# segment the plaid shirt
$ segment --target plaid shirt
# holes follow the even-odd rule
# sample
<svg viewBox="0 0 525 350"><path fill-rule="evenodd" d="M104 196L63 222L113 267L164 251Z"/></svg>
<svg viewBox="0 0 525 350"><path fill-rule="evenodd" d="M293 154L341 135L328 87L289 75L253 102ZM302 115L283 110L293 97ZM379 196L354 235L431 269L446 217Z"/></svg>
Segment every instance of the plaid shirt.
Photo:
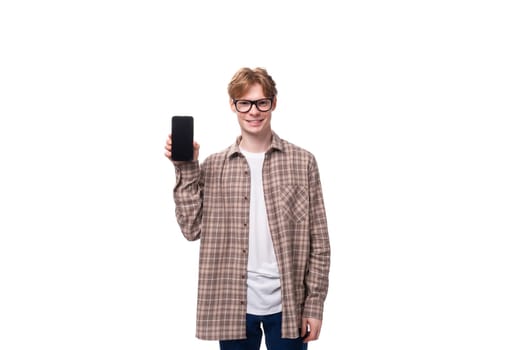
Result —
<svg viewBox="0 0 525 350"><path fill-rule="evenodd" d="M248 163L239 150L240 136L234 145L223 151L210 156L199 166L198 162L190 162L176 167L176 182L174 193L176 217L184 236L190 241L200 239L199 278L197 305L197 338L209 340L226 340L246 338L247 269L248 253L250 187L250 175ZM330 248L326 217L318 168L314 156L309 152L281 139L274 132L271 147L266 153L263 168L264 195L270 230L280 274L282 299L282 338L298 338L302 317L322 319L324 301L327 295L330 260Z"/></svg>

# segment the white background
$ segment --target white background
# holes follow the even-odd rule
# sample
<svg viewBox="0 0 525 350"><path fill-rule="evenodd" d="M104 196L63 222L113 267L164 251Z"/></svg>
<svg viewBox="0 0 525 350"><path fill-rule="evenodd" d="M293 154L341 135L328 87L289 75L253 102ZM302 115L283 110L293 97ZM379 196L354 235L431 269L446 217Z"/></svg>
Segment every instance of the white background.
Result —
<svg viewBox="0 0 525 350"><path fill-rule="evenodd" d="M172 114L193 114L202 158L231 144L239 132L235 116L229 109L226 86L235 71L242 66L267 68L277 82L279 103L273 117L273 128L282 137L314 152L320 166L333 251L330 285L321 337L310 349L525 349L525 163L524 119L525 75L525 14L517 1L299 1L105 1L3 1L0 7L0 177L0 349L156 349L218 349L218 344L194 338L198 242L186 242L175 223L173 198L174 170L162 153Z"/></svg>

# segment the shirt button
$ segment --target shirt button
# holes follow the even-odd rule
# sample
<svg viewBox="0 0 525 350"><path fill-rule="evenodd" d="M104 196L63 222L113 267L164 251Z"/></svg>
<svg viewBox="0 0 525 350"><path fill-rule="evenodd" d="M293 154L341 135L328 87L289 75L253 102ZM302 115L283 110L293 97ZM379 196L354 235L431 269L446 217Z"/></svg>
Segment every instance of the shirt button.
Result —
<svg viewBox="0 0 525 350"><path fill-rule="evenodd" d="M244 301L240 301L240 304L243 305L244 305Z"/></svg>
<svg viewBox="0 0 525 350"><path fill-rule="evenodd" d="M243 273L241 276L242 279L245 279L245 275Z"/></svg>
<svg viewBox="0 0 525 350"><path fill-rule="evenodd" d="M244 200L248 200L248 197L246 196L245 195Z"/></svg>
<svg viewBox="0 0 525 350"><path fill-rule="evenodd" d="M245 254L246 254L246 249L242 249L242 253Z"/></svg>

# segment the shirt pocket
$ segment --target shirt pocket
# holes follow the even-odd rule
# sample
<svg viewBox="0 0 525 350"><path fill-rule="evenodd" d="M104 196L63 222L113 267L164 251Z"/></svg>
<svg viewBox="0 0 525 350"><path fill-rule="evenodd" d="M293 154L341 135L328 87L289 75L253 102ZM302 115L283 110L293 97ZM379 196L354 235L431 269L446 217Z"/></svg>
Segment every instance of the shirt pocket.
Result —
<svg viewBox="0 0 525 350"><path fill-rule="evenodd" d="M284 185L280 187L280 209L283 214L285 218L298 222L304 221L306 219L308 212L308 192L306 186L296 185Z"/></svg>

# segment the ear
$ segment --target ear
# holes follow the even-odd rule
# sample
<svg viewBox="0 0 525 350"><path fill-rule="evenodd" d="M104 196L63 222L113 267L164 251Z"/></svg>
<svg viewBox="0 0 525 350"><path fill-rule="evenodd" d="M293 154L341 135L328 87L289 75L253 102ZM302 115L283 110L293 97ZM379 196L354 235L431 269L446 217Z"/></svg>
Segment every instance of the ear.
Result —
<svg viewBox="0 0 525 350"><path fill-rule="evenodd" d="M272 107L272 111L274 111L277 105L277 98L275 95L273 98Z"/></svg>
<svg viewBox="0 0 525 350"><path fill-rule="evenodd" d="M233 99L230 98L229 103L230 101L230 106L231 110L235 113L237 112L235 107Z"/></svg>

